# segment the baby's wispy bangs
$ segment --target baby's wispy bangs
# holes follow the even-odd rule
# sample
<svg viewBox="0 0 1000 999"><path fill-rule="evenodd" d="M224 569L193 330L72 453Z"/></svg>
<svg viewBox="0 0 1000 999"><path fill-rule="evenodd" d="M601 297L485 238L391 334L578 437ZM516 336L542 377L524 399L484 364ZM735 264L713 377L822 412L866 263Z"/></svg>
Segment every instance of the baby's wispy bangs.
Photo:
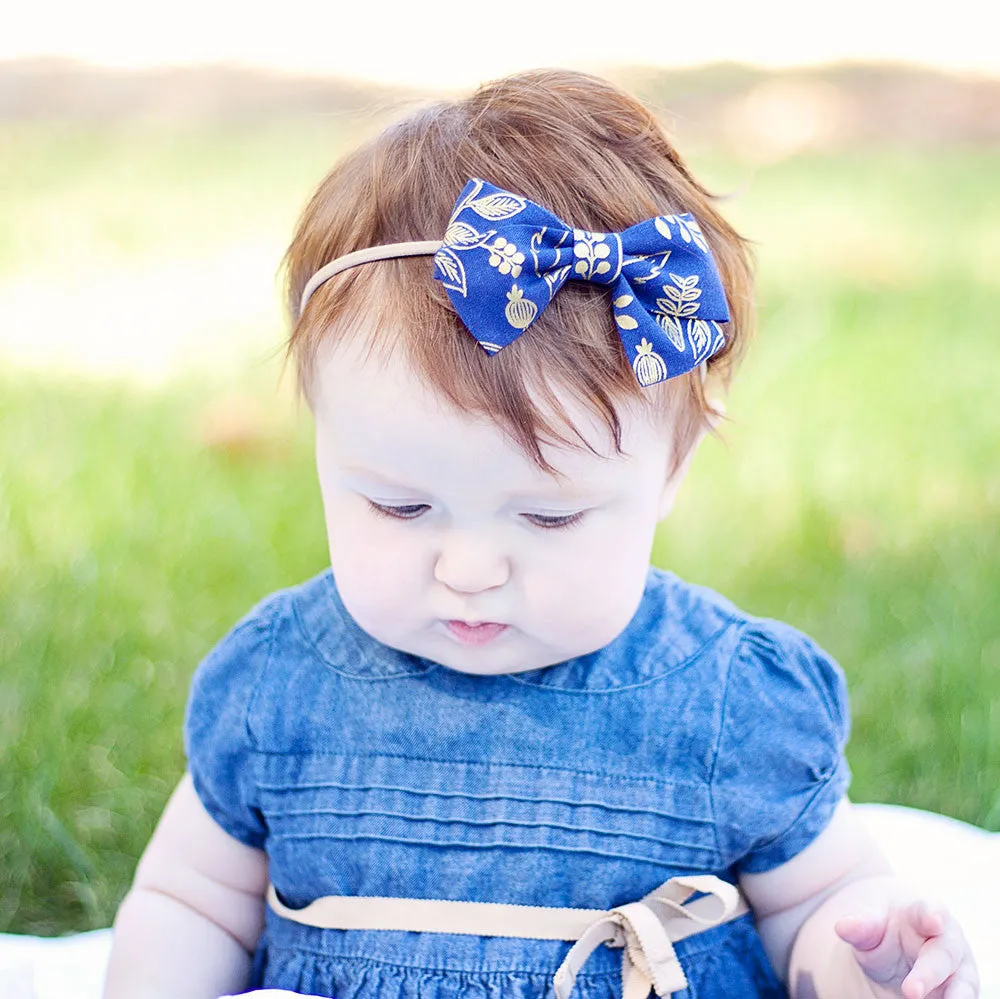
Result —
<svg viewBox="0 0 1000 999"><path fill-rule="evenodd" d="M540 445L588 446L567 415L559 396L581 403L602 420L620 448L620 408L638 405L669 418L677 465L714 417L697 371L648 388L639 387L618 338L606 289L570 282L522 336L495 355L487 354L460 322L427 256L374 262L343 272L318 289L301 317L297 309L305 283L317 270L336 257L373 245L442 237L458 195L470 177L478 177L534 200L574 226L595 231L618 231L656 215L690 211L696 216L715 256L730 307L725 347L709 361L714 381L726 384L749 336L752 320L752 274L746 244L715 210L712 197L692 178L654 117L640 102L601 79L569 71L535 71L488 84L464 101L431 105L399 121L341 161L321 184L303 214L286 257L287 299L292 328L288 346L308 398L318 351L364 329L374 356L389 350L404 350L423 382L462 412L491 417L538 466L549 469Z"/></svg>

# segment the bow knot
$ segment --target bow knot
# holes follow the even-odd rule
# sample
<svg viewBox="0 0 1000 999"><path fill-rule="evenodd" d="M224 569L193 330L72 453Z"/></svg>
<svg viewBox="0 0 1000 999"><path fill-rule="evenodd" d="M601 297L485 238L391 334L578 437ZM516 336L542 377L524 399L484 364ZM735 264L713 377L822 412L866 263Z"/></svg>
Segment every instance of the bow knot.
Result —
<svg viewBox="0 0 1000 999"><path fill-rule="evenodd" d="M622 260L622 245L620 237L616 234L608 234L575 229L573 233L574 242L573 249L574 263L569 278L607 286L614 286L621 274Z"/></svg>
<svg viewBox="0 0 1000 999"><path fill-rule="evenodd" d="M710 875L671 878L641 900L612 909L591 924L570 949L555 976L554 985L556 999L569 999L576 977L594 950L603 943L612 948L622 948L622 999L647 999L651 989L662 999L688 987L687 980L672 944L701 929L717 925L747 910L736 886Z"/></svg>
<svg viewBox="0 0 1000 999"><path fill-rule="evenodd" d="M435 259L435 277L443 283L460 318L483 348L493 354L514 340L534 322L567 280L585 281L611 289L614 320L624 348L640 384L645 386L688 372L718 351L726 341L719 324L730 320L725 295L715 261L696 219L688 213L655 217L618 233L593 232L568 226L549 211L523 197L474 178L463 189Z"/></svg>

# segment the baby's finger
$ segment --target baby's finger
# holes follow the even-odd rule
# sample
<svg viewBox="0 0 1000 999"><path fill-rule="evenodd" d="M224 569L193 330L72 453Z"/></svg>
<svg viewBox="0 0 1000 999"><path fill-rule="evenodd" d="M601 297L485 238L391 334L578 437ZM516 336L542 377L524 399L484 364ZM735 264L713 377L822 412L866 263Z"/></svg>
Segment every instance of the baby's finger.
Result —
<svg viewBox="0 0 1000 999"><path fill-rule="evenodd" d="M834 930L841 940L858 950L874 950L883 940L888 922L887 914L883 912L857 912L847 916L841 916L833 926Z"/></svg>
<svg viewBox="0 0 1000 999"><path fill-rule="evenodd" d="M848 915L840 918L835 924L834 929L838 936L857 950L868 951L875 949L881 944L884 938L888 922L886 913L873 913L869 912Z"/></svg>
<svg viewBox="0 0 1000 999"><path fill-rule="evenodd" d="M970 959L961 966L943 993L943 999L978 999L980 986L978 971L970 954Z"/></svg>
<svg viewBox="0 0 1000 999"><path fill-rule="evenodd" d="M943 994L943 999L978 999L980 992L980 980L977 966L974 957L968 949L967 944L963 941L960 950L962 957L958 969L952 979L948 982Z"/></svg>
<svg viewBox="0 0 1000 999"><path fill-rule="evenodd" d="M948 922L948 912L941 906L932 904L925 900L921 899L910 904L907 908L907 915L912 927L919 933L929 938L941 935L944 931Z"/></svg>
<svg viewBox="0 0 1000 999"><path fill-rule="evenodd" d="M977 985L965 980L957 979L948 985L948 987L944 994L944 999L978 999L979 994Z"/></svg>
<svg viewBox="0 0 1000 999"><path fill-rule="evenodd" d="M960 963L959 952L950 939L935 937L928 941L921 949L912 967L901 984L901 990L906 999L921 999L949 979L956 971Z"/></svg>

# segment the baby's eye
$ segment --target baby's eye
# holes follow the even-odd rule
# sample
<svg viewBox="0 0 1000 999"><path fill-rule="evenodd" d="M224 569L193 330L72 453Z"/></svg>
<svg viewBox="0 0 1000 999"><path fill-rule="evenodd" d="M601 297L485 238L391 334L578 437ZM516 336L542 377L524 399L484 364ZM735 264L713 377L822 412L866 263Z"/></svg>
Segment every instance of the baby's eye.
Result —
<svg viewBox="0 0 1000 999"><path fill-rule="evenodd" d="M415 504L393 505L381 504L369 499L369 504L372 510L379 515L401 520L409 520L417 518L430 508L428 504Z"/></svg>
<svg viewBox="0 0 1000 999"><path fill-rule="evenodd" d="M568 527L577 523L583 518L585 510L571 514L561 515L553 515L528 513L521 515L527 520L534 525L546 529L555 529Z"/></svg>

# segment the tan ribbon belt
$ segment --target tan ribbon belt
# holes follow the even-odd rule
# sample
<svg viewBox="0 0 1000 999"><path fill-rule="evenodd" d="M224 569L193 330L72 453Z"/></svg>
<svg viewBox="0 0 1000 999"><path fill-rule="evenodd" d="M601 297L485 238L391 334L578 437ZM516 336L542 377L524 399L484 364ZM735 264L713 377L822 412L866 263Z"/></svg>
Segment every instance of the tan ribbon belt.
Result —
<svg viewBox="0 0 1000 999"><path fill-rule="evenodd" d="M268 904L280 917L316 928L348 930L388 930L533 939L575 941L555 976L554 985L557 999L569 999L577 975L595 949L602 944L622 949L623 999L646 999L651 988L663 999L688 986L672 944L743 915L749 908L735 886L708 874L672 878L638 901L608 910L539 907L495 903L375 897L329 896L318 899L302 909L289 909L278 899L274 886L268 886Z"/></svg>

